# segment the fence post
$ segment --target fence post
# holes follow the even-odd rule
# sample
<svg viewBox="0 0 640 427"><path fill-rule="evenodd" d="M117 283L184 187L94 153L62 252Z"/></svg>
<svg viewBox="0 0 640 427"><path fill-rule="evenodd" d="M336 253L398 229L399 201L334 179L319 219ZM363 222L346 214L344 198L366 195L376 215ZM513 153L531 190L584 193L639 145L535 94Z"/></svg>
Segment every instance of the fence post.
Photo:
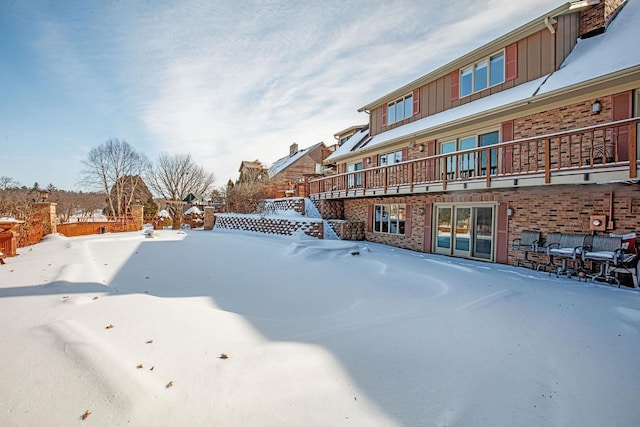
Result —
<svg viewBox="0 0 640 427"><path fill-rule="evenodd" d="M215 211L214 207L210 206L205 206L204 209L204 230L211 230L214 228L215 220Z"/></svg>
<svg viewBox="0 0 640 427"><path fill-rule="evenodd" d="M137 231L138 230L142 230L142 229L144 222L144 206L140 204L134 204L130 207L133 220Z"/></svg>
<svg viewBox="0 0 640 427"><path fill-rule="evenodd" d="M57 233L57 222L56 203L44 202L35 202L33 206L35 216L40 216L42 219L43 233L44 235L53 234Z"/></svg>

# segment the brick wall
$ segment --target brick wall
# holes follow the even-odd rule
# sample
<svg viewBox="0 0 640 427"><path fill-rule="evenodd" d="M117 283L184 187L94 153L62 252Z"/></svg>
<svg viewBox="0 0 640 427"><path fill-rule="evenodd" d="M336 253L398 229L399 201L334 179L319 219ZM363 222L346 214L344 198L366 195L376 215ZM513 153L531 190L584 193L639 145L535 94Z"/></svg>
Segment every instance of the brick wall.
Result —
<svg viewBox="0 0 640 427"><path fill-rule="evenodd" d="M365 240L365 222L356 222L341 220L326 220L329 225L335 232L341 240L351 240L360 241Z"/></svg>
<svg viewBox="0 0 640 427"><path fill-rule="evenodd" d="M259 207L259 211L268 214L277 211L294 211L303 215L305 214L305 203L303 198L279 198L277 199L269 199L265 200L263 206Z"/></svg>
<svg viewBox="0 0 640 427"><path fill-rule="evenodd" d="M423 251L425 225L424 221L425 215L420 215L420 208L429 203L451 203L486 202L507 203L514 213L509 220L508 231L508 242L519 237L521 230L541 230L544 237L548 232L589 233L589 220L591 215L609 215L611 196L613 192L613 210L614 228L606 231L618 233L640 232L640 185L618 183L608 184L560 185L544 187L527 187L476 192L449 194L442 193L430 195L357 199L348 199L344 201L346 221L363 222L366 226L368 220L368 206L377 203L407 203L412 211L411 230L406 236L399 236L365 231L366 240L418 251ZM514 254L509 248L508 262L512 264L517 257L521 257L520 253Z"/></svg>
<svg viewBox="0 0 640 427"><path fill-rule="evenodd" d="M324 219L344 219L344 208L342 200L320 200L313 202L316 206Z"/></svg>
<svg viewBox="0 0 640 427"><path fill-rule="evenodd" d="M272 218L262 217L255 215L227 214L219 214L215 216L215 225L213 229L241 230L267 234L271 234L289 236L293 236L302 233L309 236L322 239L324 230L322 220L318 219L303 218L299 219L283 218Z"/></svg>

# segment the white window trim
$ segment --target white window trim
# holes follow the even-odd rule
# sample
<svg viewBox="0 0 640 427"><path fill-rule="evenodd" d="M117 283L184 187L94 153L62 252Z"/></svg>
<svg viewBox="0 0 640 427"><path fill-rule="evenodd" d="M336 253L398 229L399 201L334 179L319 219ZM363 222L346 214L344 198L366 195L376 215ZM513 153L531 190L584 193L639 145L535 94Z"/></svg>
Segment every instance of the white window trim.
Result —
<svg viewBox="0 0 640 427"><path fill-rule="evenodd" d="M413 106L413 92L407 94L402 97L396 99L395 101L389 102L386 105L386 112L387 116L386 125L388 125L400 122L413 116L414 115ZM404 109L404 105L407 98L411 98L412 99L411 103L412 109L411 115L406 115L406 110ZM398 104L403 104L403 115L402 119L396 121L396 108ZM389 112L389 107L394 104L394 113L393 117L390 117Z"/></svg>
<svg viewBox="0 0 640 427"><path fill-rule="evenodd" d="M502 49L475 61L459 69L459 98L463 98L480 92L502 84L506 81L506 50ZM501 54L503 55L503 80L492 85L490 84L491 76L491 58ZM486 60L487 66L487 86L481 90L475 91L475 72L477 64L482 62ZM462 71L471 68L471 74L472 78L471 85L471 92L467 94L462 95Z"/></svg>

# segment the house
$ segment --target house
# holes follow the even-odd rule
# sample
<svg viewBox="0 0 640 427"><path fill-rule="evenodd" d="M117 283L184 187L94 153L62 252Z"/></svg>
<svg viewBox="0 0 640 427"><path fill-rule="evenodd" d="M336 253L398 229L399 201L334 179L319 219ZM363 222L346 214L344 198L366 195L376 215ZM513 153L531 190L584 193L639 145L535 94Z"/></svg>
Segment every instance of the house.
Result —
<svg viewBox="0 0 640 427"><path fill-rule="evenodd" d="M322 141L305 149L299 150L297 142L290 145L289 155L276 160L268 169L269 178L274 187L271 197L281 197L284 195L294 195L303 197L307 197L307 181L312 178L318 177L323 175L323 161L332 153Z"/></svg>
<svg viewBox="0 0 640 427"><path fill-rule="evenodd" d="M369 116L368 128L357 131L324 161L337 167L337 174L310 181L310 196L320 204L343 204L344 220L365 222L367 240L414 250L500 263L512 263L516 257L508 245L524 230L557 231L569 233L614 232L622 234L638 230L640 206L637 135L640 95L640 0L588 0L569 2L488 43L359 108ZM591 221L593 215L604 219L596 229Z"/></svg>
<svg viewBox="0 0 640 427"><path fill-rule="evenodd" d="M263 164L260 161L256 160L254 161L242 161L239 170L238 169L239 175L238 182L242 182L251 183L256 182L267 176L267 170Z"/></svg>
<svg viewBox="0 0 640 427"><path fill-rule="evenodd" d="M338 146L342 146L350 137L364 130L368 130L369 124L359 125L351 126L338 132L334 134L334 138L338 141Z"/></svg>

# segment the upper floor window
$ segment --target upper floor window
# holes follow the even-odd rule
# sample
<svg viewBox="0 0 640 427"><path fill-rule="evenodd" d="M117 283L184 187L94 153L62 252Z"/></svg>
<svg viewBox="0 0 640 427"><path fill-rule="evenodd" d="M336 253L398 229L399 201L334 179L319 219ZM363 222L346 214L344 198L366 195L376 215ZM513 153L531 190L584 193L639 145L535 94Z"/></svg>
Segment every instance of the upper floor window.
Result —
<svg viewBox="0 0 640 427"><path fill-rule="evenodd" d="M505 53L502 51L474 63L460 70L460 98L501 83L505 81Z"/></svg>
<svg viewBox="0 0 640 427"><path fill-rule="evenodd" d="M348 135L350 136L345 136L341 138L340 139L338 145L341 146L353 135Z"/></svg>
<svg viewBox="0 0 640 427"><path fill-rule="evenodd" d="M387 105L387 124L389 124L400 121L413 115L413 94L409 94L404 97L397 100Z"/></svg>
<svg viewBox="0 0 640 427"><path fill-rule="evenodd" d="M403 161L402 156L402 150L398 150L400 151L397 151L380 155L379 160L379 165L390 165L396 163L402 162Z"/></svg>

